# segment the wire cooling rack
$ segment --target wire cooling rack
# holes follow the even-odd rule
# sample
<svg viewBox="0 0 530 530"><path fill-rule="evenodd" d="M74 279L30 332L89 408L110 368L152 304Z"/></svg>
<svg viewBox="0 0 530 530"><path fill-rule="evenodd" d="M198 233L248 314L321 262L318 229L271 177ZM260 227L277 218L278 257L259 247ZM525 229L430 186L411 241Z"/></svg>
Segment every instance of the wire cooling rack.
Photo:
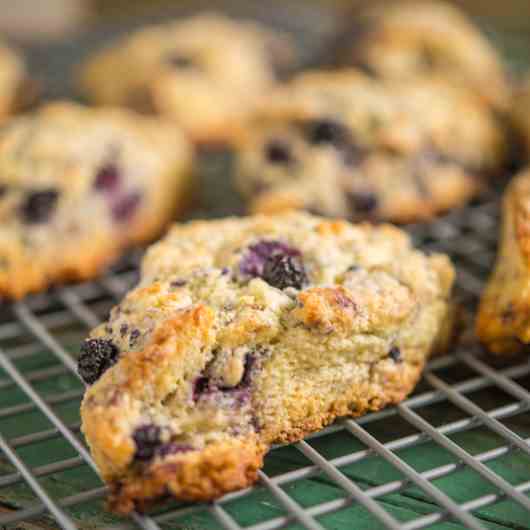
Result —
<svg viewBox="0 0 530 530"><path fill-rule="evenodd" d="M484 353L471 335L472 319L466 318L460 345L446 355L432 360L414 394L399 405L355 420L345 419L295 445L274 448L268 455L255 487L227 495L215 503L184 505L172 501L147 514L134 514L128 519L114 517L103 509L107 490L99 478L80 432L79 405L84 389L76 374L76 358L80 341L98 324L136 281L140 252L135 252L98 281L67 286L0 308L0 530L101 529L270 530L280 528L345 530L404 529L530 529L530 356L498 360ZM408 227L416 243L424 249L449 253L458 268L457 297L471 315L494 259L498 229L498 193L493 193L428 225ZM32 51L30 63L45 74L47 96L68 96L72 89L63 82L68 72L88 46L114 32L113 27L95 31L79 39ZM296 27L286 28L304 35L311 58L318 54L309 47L333 26L327 12L295 9L289 2L278 2L272 11L267 4L232 1L232 11L239 13L242 6L263 11L257 18L275 17L274 24L288 23ZM219 171L226 173L226 160L222 156L202 161L209 215L221 215L237 211L238 206L216 196L221 186Z"/></svg>
<svg viewBox="0 0 530 530"><path fill-rule="evenodd" d="M459 348L430 362L418 390L400 405L355 420L345 419L297 444L272 449L256 486L227 496L214 503L187 505L171 504L148 515L135 514L128 520L115 520L102 508L107 489L100 483L80 432L78 411L83 388L76 375L76 348L88 329L98 324L135 281L138 255L132 255L111 273L98 281L64 287L7 307L1 315L0 332L0 528L145 528L209 528L266 530L279 528L334 529L364 528L415 529L433 527L446 528L530 528L530 391L530 359L527 355L506 361L491 360L465 333ZM496 197L489 197L428 225L410 227L411 234L421 247L450 253L458 267L457 295L467 308L474 307L495 252L498 217Z"/></svg>

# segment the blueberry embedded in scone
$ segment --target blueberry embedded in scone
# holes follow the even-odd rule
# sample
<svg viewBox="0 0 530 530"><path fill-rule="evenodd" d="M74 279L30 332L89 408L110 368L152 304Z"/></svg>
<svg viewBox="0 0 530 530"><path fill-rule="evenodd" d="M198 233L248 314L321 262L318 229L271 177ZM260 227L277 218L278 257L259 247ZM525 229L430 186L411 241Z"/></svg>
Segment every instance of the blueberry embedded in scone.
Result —
<svg viewBox="0 0 530 530"><path fill-rule="evenodd" d="M357 70L307 72L298 76L264 101L247 127L246 134L236 146L235 184L252 212L273 213L291 209L303 209L322 215L401 222L421 221L463 204L484 189L490 177L503 171L509 155L506 131L490 108L468 91L435 79L418 79L407 81L384 81L372 78Z"/></svg>
<svg viewBox="0 0 530 530"><path fill-rule="evenodd" d="M357 225L294 213L281 216L202 221L175 226L164 239L149 249L143 262L140 283L112 311L108 321L91 332L82 349L78 371L88 386L81 406L82 429L104 480L111 486L110 508L121 513L143 508L169 494L181 500L208 500L254 483L266 452L272 443L294 441L342 416L357 416L400 401L414 388L429 354L445 342L454 269L445 255L427 256L414 249L404 232L390 226Z"/></svg>
<svg viewBox="0 0 530 530"><path fill-rule="evenodd" d="M503 199L502 224L499 249L495 266L481 298L476 327L478 337L493 353L505 354L523 351L530 342L530 322L529 318L530 304L530 170L526 169L514 178L507 189Z"/></svg>
<svg viewBox="0 0 530 530"><path fill-rule="evenodd" d="M380 2L366 8L352 12L351 20L345 22L345 30L338 40L337 47L338 63L359 68L372 77L392 79L410 79L414 77L439 77L458 85L468 87L491 106L501 111L508 110L511 98L511 87L500 56L487 38L459 8L446 2L437 0L399 0L392 2Z"/></svg>
<svg viewBox="0 0 530 530"><path fill-rule="evenodd" d="M0 130L0 295L18 299L28 293L44 289L56 282L92 278L114 260L127 246L154 238L189 199L192 149L185 137L174 125L139 116L129 111L113 109L91 109L68 103L49 104L35 113L10 118Z"/></svg>
<svg viewBox="0 0 530 530"><path fill-rule="evenodd" d="M204 13L192 17L142 29L97 54L84 65L80 74L81 89L90 99L99 104L111 104L128 106L142 111L161 114L177 121L193 140L206 143L227 142L238 136L244 123L258 100L275 85L277 73L294 60L294 47L288 37L251 22L233 20L225 16L208 13Z"/></svg>

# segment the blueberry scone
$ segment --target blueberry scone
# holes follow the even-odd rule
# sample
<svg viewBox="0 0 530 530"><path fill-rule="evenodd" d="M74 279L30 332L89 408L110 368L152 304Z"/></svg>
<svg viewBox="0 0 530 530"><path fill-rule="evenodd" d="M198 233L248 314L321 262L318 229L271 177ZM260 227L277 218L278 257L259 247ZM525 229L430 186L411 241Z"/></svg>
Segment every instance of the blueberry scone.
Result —
<svg viewBox="0 0 530 530"><path fill-rule="evenodd" d="M250 211L267 213L303 208L318 214L406 222L427 219L438 213L463 204L483 188L488 176L495 173L504 165L508 150L505 132L490 108L470 92L435 79L400 81L376 80L357 70L311 72L302 74L274 94L259 108L236 150L235 186L246 200Z"/></svg>
<svg viewBox="0 0 530 530"><path fill-rule="evenodd" d="M413 76L439 76L470 87L497 109L507 110L510 100L510 89L501 61L494 48L480 31L457 7L439 1L421 0L406 0L380 3L355 15L350 28L340 40L341 64L355 65L375 76L391 78L409 78Z"/></svg>
<svg viewBox="0 0 530 530"><path fill-rule="evenodd" d="M513 353L525 349L530 342L530 170L527 169L513 179L505 193L503 200L503 215L500 245L494 271L482 296L477 321L477 333L482 342L494 353Z"/></svg>
<svg viewBox="0 0 530 530"><path fill-rule="evenodd" d="M206 13L164 25L150 27L137 32L96 55L82 69L80 82L84 93L95 102L130 106L143 111L155 112L175 119L193 139L202 142L228 141L238 134L243 123L258 99L275 84L275 65L287 64L293 56L289 39L250 22L240 22L218 15Z"/></svg>
<svg viewBox="0 0 530 530"><path fill-rule="evenodd" d="M265 453L273 442L292 442L342 416L357 416L400 401L414 388L428 355L443 344L448 334L448 307L454 272L446 255L427 256L414 249L405 233L392 226L357 225L294 212L282 215L195 222L174 227L165 239L151 247L143 261L140 284L111 312L109 321L92 331L82 347L77 369L88 386L81 408L83 430L101 474L111 487L110 507L121 513L143 508L157 498L169 495L185 500L207 500L254 483Z"/></svg>
<svg viewBox="0 0 530 530"><path fill-rule="evenodd" d="M10 48L0 40L0 120L4 119L8 115L24 106L32 98L34 89L27 76L25 64L21 56Z"/></svg>
<svg viewBox="0 0 530 530"><path fill-rule="evenodd" d="M57 281L91 278L113 260L125 246L153 238L170 220L175 211L184 206L188 192L192 150L188 142L175 126L115 109L90 109L70 103L48 104L36 113L21 116L7 121L0 130L0 295L18 298L30 292L38 291Z"/></svg>

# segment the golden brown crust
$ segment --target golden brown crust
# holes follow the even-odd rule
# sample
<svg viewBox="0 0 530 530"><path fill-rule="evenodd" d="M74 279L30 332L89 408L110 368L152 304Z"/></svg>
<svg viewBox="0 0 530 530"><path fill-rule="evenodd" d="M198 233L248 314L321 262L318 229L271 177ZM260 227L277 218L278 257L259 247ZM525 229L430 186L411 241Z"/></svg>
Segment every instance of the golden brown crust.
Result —
<svg viewBox="0 0 530 530"><path fill-rule="evenodd" d="M502 354L521 351L530 340L530 171L527 170L513 179L506 192L503 201L503 216L500 245L495 268L483 294L480 304L476 327L478 336L492 352Z"/></svg>
<svg viewBox="0 0 530 530"><path fill-rule="evenodd" d="M212 444L199 453L195 453L187 457L177 459L173 462L166 462L151 467L146 475L128 477L124 483L116 482L112 486L109 502L109 508L117 513L128 514L134 509L143 511L152 503L166 495L171 495L184 501L207 501L221 496L226 493L247 487L257 480L257 472L262 466L266 447L255 440L243 441L234 440L232 441Z"/></svg>

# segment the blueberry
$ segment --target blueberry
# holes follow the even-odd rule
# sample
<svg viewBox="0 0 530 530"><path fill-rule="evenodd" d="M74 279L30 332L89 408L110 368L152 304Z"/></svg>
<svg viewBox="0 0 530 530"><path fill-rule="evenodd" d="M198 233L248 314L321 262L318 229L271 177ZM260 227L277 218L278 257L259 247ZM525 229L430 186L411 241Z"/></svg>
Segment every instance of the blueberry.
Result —
<svg viewBox="0 0 530 530"><path fill-rule="evenodd" d="M395 346L393 346L390 350L388 356L396 363L401 363L402 361L401 352L399 348Z"/></svg>
<svg viewBox="0 0 530 530"><path fill-rule="evenodd" d="M99 169L95 176L94 185L95 189L103 191L113 191L118 187L120 178L120 174L118 169L115 165L111 164L106 164Z"/></svg>
<svg viewBox="0 0 530 530"><path fill-rule="evenodd" d="M130 334L129 341L129 345L132 349L135 346L137 341L140 336L141 332L137 329L133 329Z"/></svg>
<svg viewBox="0 0 530 530"><path fill-rule="evenodd" d="M268 258L265 263L262 278L270 285L279 289L284 289L291 287L297 289L301 289L308 283L308 279L302 261L300 257L281 254L276 254Z"/></svg>
<svg viewBox="0 0 530 530"><path fill-rule="evenodd" d="M288 144L281 140L272 140L267 143L265 147L265 151L266 157L268 161L274 164L287 164L292 161L292 157L291 152Z"/></svg>
<svg viewBox="0 0 530 530"><path fill-rule="evenodd" d="M300 252L286 244L279 241L271 240L272 241L263 240L250 246L244 256L240 263L240 272L244 275L252 277L262 277L266 260L272 256L278 254L292 256L300 256Z"/></svg>
<svg viewBox="0 0 530 530"><path fill-rule="evenodd" d="M129 194L119 198L112 206L112 216L116 222L124 222L129 220L133 216L139 205L141 201L141 194L138 192L133 192Z"/></svg>
<svg viewBox="0 0 530 530"><path fill-rule="evenodd" d="M353 192L348 194L348 198L352 206L354 213L367 214L372 213L376 209L378 205L378 201L377 197L374 193L368 192Z"/></svg>
<svg viewBox="0 0 530 530"><path fill-rule="evenodd" d="M193 386L193 401L197 402L201 396L203 394L209 391L210 387L210 383L209 378L204 376L200 376L194 381Z"/></svg>
<svg viewBox="0 0 530 530"><path fill-rule="evenodd" d="M78 372L83 381L87 384L90 385L97 381L109 367L116 363L119 353L118 349L110 340L102 339L88 339L82 344L81 351L78 361Z"/></svg>
<svg viewBox="0 0 530 530"><path fill-rule="evenodd" d="M29 193L26 197L20 208L21 214L25 222L29 224L36 224L48 221L54 210L59 196L59 192L53 188Z"/></svg>
<svg viewBox="0 0 530 530"><path fill-rule="evenodd" d="M309 122L308 127L307 134L309 142L316 145L323 144L329 144L338 147L342 147L347 141L349 137L349 133L346 127L337 121L330 119L322 119Z"/></svg>
<svg viewBox="0 0 530 530"><path fill-rule="evenodd" d="M136 446L136 450L134 456L135 460L146 461L150 460L154 456L157 449L161 444L161 435L162 431L160 427L152 424L148 424L137 428L134 432L132 437Z"/></svg>

